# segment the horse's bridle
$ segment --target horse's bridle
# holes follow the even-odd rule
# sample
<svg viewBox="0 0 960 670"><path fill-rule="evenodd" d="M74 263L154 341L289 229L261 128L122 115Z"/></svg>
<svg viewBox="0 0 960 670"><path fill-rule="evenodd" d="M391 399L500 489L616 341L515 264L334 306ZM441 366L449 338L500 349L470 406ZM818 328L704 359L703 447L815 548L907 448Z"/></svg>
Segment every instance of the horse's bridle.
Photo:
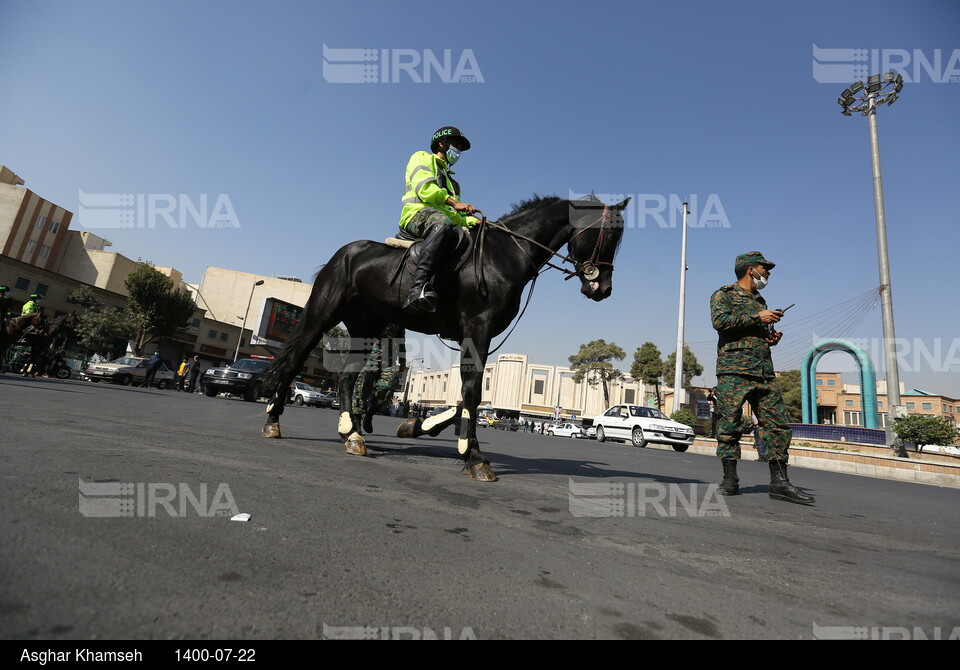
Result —
<svg viewBox="0 0 960 670"><path fill-rule="evenodd" d="M605 242L606 232L611 226L605 224L610 218L609 205L604 205L603 212L600 217L582 228L568 240L568 245L586 230L600 224L598 237L589 259L581 262L569 256L562 254L531 238L516 232L497 222L492 222L483 217L480 221L480 239L482 239L483 227L488 226L505 233L512 237L519 248L527 257L534 269L534 276L538 275L544 266L556 269L566 274L565 281L580 274L588 281L595 281L600 275L600 266L609 266L611 273L613 269L613 263L599 260ZM547 251L550 255L547 259L538 265L534 262L529 253L519 244L518 239L524 240ZM549 262L555 256L572 265L574 270L569 269Z"/></svg>

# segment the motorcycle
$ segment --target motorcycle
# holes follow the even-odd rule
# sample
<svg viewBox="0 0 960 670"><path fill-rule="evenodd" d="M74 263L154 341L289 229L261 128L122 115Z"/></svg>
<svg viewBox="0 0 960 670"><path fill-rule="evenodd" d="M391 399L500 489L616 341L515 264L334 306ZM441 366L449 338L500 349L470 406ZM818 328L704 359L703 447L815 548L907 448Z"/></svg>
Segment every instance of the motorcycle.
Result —
<svg viewBox="0 0 960 670"><path fill-rule="evenodd" d="M47 368L47 376L54 377L61 380L70 378L72 371L63 356L56 353Z"/></svg>

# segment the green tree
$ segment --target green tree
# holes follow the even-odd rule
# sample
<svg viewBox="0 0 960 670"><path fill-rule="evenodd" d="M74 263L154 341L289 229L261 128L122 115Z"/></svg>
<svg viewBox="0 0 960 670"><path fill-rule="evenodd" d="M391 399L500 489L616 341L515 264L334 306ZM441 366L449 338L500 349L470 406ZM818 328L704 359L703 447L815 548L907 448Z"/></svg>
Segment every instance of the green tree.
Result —
<svg viewBox="0 0 960 670"><path fill-rule="evenodd" d="M634 355L634 360L631 366L630 373L633 378L641 381L645 384L653 384L655 388L658 409L662 409L660 390L660 384L663 372L663 362L661 353L653 342L646 342L637 349Z"/></svg>
<svg viewBox="0 0 960 670"><path fill-rule="evenodd" d="M127 276L124 283L129 293L128 304L129 319L135 329L132 342L135 355L141 355L146 344L152 340L170 336L177 330L187 325L194 313L196 306L190 294L186 290L175 288L173 280L156 269L150 263L138 263L137 267Z"/></svg>
<svg viewBox="0 0 960 670"><path fill-rule="evenodd" d="M613 365L612 360L622 360L626 355L622 348L613 343L606 343L604 339L600 339L581 346L578 354L568 357L573 374L573 381L578 384L585 380L592 386L602 385L604 395L605 407L610 407L609 383L613 380L623 378L623 373Z"/></svg>
<svg viewBox="0 0 960 670"><path fill-rule="evenodd" d="M689 390L691 386L692 379L703 373L703 367L698 361L694 353L684 344L684 349L682 371L682 384L684 389ZM663 378L670 380L675 379L676 357L676 352L672 352L663 365L662 372Z"/></svg>
<svg viewBox="0 0 960 670"><path fill-rule="evenodd" d="M799 423L802 418L802 399L801 378L799 370L789 370L778 373L778 380L783 398L784 405L789 423Z"/></svg>
<svg viewBox="0 0 960 670"><path fill-rule="evenodd" d="M134 334L134 330L124 310L106 306L98 299L90 288L86 286L82 286L70 293L67 298L84 308L84 312L80 316L80 323L76 328L79 343L85 347L100 351L111 349L117 340L130 340Z"/></svg>
<svg viewBox="0 0 960 670"><path fill-rule="evenodd" d="M954 444L958 437L958 431L954 424L949 418L915 414L903 417L899 417L894 420L893 430L901 441L916 444L919 452L922 445L928 445L949 446Z"/></svg>
<svg viewBox="0 0 960 670"><path fill-rule="evenodd" d="M686 409L679 409L670 414L670 419L679 423L692 427L694 427L696 423L696 418L692 412Z"/></svg>

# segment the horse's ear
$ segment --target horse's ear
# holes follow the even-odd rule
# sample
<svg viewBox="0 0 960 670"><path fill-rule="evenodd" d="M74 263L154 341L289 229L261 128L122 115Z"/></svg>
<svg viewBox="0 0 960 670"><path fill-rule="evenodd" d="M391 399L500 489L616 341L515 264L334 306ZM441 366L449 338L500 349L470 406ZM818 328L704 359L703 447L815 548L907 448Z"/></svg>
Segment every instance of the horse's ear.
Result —
<svg viewBox="0 0 960 670"><path fill-rule="evenodd" d="M628 196L626 199L615 205L612 205L612 208L618 210L624 210L627 206L632 197L633 196Z"/></svg>

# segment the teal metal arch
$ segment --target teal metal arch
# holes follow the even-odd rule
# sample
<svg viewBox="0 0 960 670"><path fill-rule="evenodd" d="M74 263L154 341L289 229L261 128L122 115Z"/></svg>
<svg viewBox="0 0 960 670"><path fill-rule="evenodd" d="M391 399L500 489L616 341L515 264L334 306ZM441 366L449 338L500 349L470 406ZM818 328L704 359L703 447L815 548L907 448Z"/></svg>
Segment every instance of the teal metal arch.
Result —
<svg viewBox="0 0 960 670"><path fill-rule="evenodd" d="M836 339L829 339L820 342L811 349L804 358L801 371L802 419L804 423L817 424L816 385L816 366L822 356L833 351L844 351L851 354L858 363L861 393L861 406L865 428L880 428L876 387L876 375L872 362L867 354L861 349L847 341Z"/></svg>

